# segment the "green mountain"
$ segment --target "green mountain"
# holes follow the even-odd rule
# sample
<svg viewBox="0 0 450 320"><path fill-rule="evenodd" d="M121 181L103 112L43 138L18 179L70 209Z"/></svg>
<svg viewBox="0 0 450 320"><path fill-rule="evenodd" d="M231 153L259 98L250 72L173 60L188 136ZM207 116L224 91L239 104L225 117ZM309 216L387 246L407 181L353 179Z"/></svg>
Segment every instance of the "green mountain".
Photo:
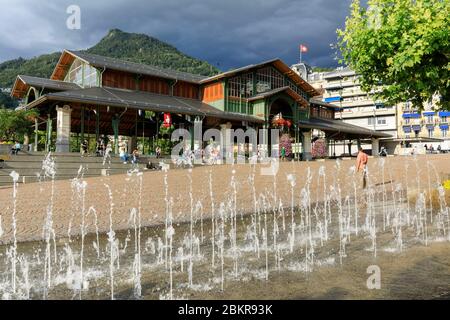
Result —
<svg viewBox="0 0 450 320"><path fill-rule="evenodd" d="M181 52L173 46L148 35L124 32L118 29L112 29L108 33L99 43L84 51L89 53L121 59L133 62L141 63L175 70L208 76L216 74L221 71L208 63L189 56ZM20 58L4 62L0 64L0 88L11 88L18 73L21 74L49 78L60 56L61 52L56 52L29 59ZM3 104L8 107L13 107L16 102L9 98L7 94L0 92L0 106Z"/></svg>

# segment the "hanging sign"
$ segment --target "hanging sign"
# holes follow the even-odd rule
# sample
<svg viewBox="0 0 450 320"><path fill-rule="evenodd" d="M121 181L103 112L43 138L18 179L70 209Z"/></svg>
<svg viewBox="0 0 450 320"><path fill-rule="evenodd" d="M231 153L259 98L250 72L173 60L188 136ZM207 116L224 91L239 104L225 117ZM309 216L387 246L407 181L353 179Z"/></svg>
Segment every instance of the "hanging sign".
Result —
<svg viewBox="0 0 450 320"><path fill-rule="evenodd" d="M171 117L170 113L164 113L164 120L163 125L166 129L167 128L171 127L172 123Z"/></svg>

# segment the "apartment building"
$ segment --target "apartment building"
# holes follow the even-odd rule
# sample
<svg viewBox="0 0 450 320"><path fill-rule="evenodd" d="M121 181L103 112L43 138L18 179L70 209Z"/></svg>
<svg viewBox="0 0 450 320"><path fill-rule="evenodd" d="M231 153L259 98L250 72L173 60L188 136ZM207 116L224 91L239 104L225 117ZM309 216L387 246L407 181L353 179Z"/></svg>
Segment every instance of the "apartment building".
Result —
<svg viewBox="0 0 450 320"><path fill-rule="evenodd" d="M441 150L450 150L450 135L449 131L450 115L450 111L438 111L436 105L436 99L432 102L424 104L424 110L420 112L408 102L398 104L398 138L409 141L422 140L421 142L411 143L414 147L423 147L426 143L428 147L433 146L434 150L438 150L439 145Z"/></svg>
<svg viewBox="0 0 450 320"><path fill-rule="evenodd" d="M398 138L397 121L397 110L396 106L387 105L381 101L374 99L374 92L366 92L362 90L359 81L359 75L354 71L348 68L341 67L329 72L311 72L307 74L307 79L310 84L319 91L323 93L322 97L323 101L340 107L340 111L335 114L336 118L342 120L347 123L380 132L388 134L393 138ZM305 78L305 71L312 69L307 67L302 67L297 64L291 68ZM337 149L336 154L345 153L349 153L349 148L348 143L344 143ZM357 146L355 143L350 147L352 153L357 152ZM371 144L363 144L364 149L371 149Z"/></svg>

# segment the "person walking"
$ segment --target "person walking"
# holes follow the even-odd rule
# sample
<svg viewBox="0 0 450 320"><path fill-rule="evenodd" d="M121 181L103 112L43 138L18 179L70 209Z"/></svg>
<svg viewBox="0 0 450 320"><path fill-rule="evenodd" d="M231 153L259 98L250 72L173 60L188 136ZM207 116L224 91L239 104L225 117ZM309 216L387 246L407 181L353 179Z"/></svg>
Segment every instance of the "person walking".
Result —
<svg viewBox="0 0 450 320"><path fill-rule="evenodd" d="M362 174L362 188L364 189L366 188L367 180L366 182L367 176L367 168L368 158L367 154L363 151L362 147L358 147L359 151L357 156L356 163L357 172L361 172Z"/></svg>

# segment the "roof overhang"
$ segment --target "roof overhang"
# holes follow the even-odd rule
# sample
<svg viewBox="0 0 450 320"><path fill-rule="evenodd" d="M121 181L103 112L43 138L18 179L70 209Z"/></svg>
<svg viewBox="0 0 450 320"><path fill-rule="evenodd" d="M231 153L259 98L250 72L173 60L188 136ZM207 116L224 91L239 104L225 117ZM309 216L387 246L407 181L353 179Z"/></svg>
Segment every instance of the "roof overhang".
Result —
<svg viewBox="0 0 450 320"><path fill-rule="evenodd" d="M287 94L288 95L302 106L306 108L307 107L309 106L308 101L306 100L296 92L289 87L283 87L281 88L272 90L258 95L247 99L249 101L254 101L266 98L267 97L283 92Z"/></svg>
<svg viewBox="0 0 450 320"><path fill-rule="evenodd" d="M300 120L298 124L299 128L308 129L317 129L325 132L335 136L343 135L353 139L356 138L360 139L375 138L377 139L382 138L388 138L392 136L382 132L376 131L346 123L340 120L335 120L312 117L307 120Z"/></svg>
<svg viewBox="0 0 450 320"><path fill-rule="evenodd" d="M400 138L384 139L384 141L391 142L410 142L414 143L433 142L441 142L445 141L445 140L437 138L419 137L413 137L411 138Z"/></svg>
<svg viewBox="0 0 450 320"><path fill-rule="evenodd" d="M263 123L264 119L258 117L236 113L224 112L200 101L192 99L188 99L171 96L167 96L142 92L109 88L89 88L85 89L45 94L24 107L27 108L35 108L48 101L52 102L73 103L124 108L147 110L206 117L212 117L226 120L245 121L253 123Z"/></svg>
<svg viewBox="0 0 450 320"><path fill-rule="evenodd" d="M313 104L323 106L325 107L336 111L337 110L341 110L342 108L338 106L325 102L324 101L312 98L311 100L310 98L310 103Z"/></svg>
<svg viewBox="0 0 450 320"><path fill-rule="evenodd" d="M76 84L62 81L36 77L24 75L18 75L14 83L11 93L12 97L21 99L26 95L31 87L42 89L46 89L55 91L59 91L80 89L81 87Z"/></svg>
<svg viewBox="0 0 450 320"><path fill-rule="evenodd" d="M50 78L50 79L55 80L63 80L66 74L76 57L74 54L67 50L64 50L61 55L58 61Z"/></svg>

